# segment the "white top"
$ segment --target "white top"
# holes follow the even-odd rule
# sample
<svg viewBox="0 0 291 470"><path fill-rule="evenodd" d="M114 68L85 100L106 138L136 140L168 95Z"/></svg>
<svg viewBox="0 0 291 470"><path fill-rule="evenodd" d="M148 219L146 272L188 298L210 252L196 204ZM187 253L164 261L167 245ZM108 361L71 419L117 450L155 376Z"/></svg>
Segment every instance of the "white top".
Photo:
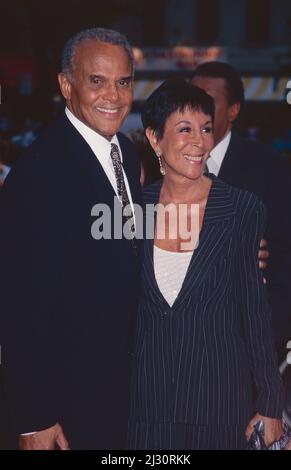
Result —
<svg viewBox="0 0 291 470"><path fill-rule="evenodd" d="M169 305L172 306L176 299L180 291L187 272L193 251L187 252L173 252L164 250L154 245L154 268L156 281L160 291Z"/></svg>
<svg viewBox="0 0 291 470"><path fill-rule="evenodd" d="M121 149L116 135L114 135L110 142L105 138L89 127L82 122L66 107L65 112L67 117L72 124L82 136L90 147L101 165L115 192L118 198L117 185L113 165L111 157L111 142L117 145L119 150L121 161L123 161ZM133 214L133 204L130 190L129 185L124 169L123 168L123 173L126 187Z"/></svg>
<svg viewBox="0 0 291 470"><path fill-rule="evenodd" d="M228 148L231 136L231 131L229 131L225 136L212 150L209 158L207 161L207 166L209 171L217 176L218 176L219 172L225 156L227 149Z"/></svg>

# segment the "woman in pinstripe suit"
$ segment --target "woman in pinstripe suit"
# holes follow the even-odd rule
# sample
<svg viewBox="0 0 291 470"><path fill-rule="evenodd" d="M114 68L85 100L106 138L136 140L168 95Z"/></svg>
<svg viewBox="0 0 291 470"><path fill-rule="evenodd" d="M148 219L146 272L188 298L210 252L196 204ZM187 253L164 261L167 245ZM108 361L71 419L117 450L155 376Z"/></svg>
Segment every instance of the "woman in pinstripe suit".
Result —
<svg viewBox="0 0 291 470"><path fill-rule="evenodd" d="M142 116L147 136L159 160L163 180L147 188L144 193L145 213L145 225L152 205L159 203L152 236L145 238L141 299L138 320L132 393L132 405L129 429L130 448L139 449L243 449L256 421L262 418L265 426L265 440L267 444L279 438L282 432L283 389L276 363L270 324L270 314L264 286L257 259L260 241L264 233L265 211L263 204L252 194L229 186L212 175L205 176L205 164L213 144L212 134L214 113L214 102L205 92L179 79L164 82L147 100ZM166 215L163 209L166 205L169 211Z"/></svg>

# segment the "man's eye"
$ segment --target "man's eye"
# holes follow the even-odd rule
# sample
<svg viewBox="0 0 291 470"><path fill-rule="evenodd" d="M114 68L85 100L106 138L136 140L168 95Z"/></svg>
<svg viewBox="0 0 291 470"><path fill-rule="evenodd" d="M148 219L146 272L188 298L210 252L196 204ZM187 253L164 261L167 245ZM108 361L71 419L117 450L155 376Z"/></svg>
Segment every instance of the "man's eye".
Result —
<svg viewBox="0 0 291 470"><path fill-rule="evenodd" d="M119 85L122 87L126 87L130 84L130 80L123 80L125 79L119 81Z"/></svg>
<svg viewBox="0 0 291 470"><path fill-rule="evenodd" d="M96 77L92 76L94 77L90 77L90 81L92 84L99 85L103 82L102 81L100 78Z"/></svg>

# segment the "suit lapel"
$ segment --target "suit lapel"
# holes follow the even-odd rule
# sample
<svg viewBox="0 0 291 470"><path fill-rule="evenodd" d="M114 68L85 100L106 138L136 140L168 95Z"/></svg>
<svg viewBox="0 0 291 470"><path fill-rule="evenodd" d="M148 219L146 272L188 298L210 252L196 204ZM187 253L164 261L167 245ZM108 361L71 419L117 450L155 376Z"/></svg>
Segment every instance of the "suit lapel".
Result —
<svg viewBox="0 0 291 470"><path fill-rule="evenodd" d="M121 147L123 160L123 166L129 183L132 199L134 203L141 204L141 191L139 183L137 180L137 170L139 163L133 160L138 160L138 155L134 152L133 152L132 148L128 143L128 139L126 139L124 135L118 132L117 136Z"/></svg>
<svg viewBox="0 0 291 470"><path fill-rule="evenodd" d="M84 175L86 176L86 184L89 185L89 181L96 192L97 189L101 201L113 203L113 199L116 194L101 164L89 145L76 129L71 123L65 115L60 121L64 131L62 133L64 139L66 139L66 145L69 149L68 155L72 158L71 165L75 166L75 170L78 174L80 178ZM134 170L136 167L132 162L132 158L137 158L133 153L122 134L118 134L118 137L122 152L125 172L127 176L132 196L133 202L141 204L140 195L140 187Z"/></svg>
<svg viewBox="0 0 291 470"><path fill-rule="evenodd" d="M63 128L62 137L65 142L67 150L66 155L69 160L68 165L72 174L77 175L79 181L85 192L97 195L96 196L97 200L110 204L113 203L113 198L115 194L111 184L106 175L101 164L89 145L77 130L71 123L65 115L63 121ZM81 182L84 176L85 185Z"/></svg>

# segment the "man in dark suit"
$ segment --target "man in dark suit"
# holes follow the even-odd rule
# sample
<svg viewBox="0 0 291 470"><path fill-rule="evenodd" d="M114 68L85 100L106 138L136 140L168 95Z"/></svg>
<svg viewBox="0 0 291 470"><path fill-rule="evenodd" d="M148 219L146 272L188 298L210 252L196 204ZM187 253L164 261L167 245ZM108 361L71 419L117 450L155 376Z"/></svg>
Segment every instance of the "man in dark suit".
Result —
<svg viewBox="0 0 291 470"><path fill-rule="evenodd" d="M282 357L286 356L286 344L291 335L291 191L291 176L287 161L268 146L242 138L232 128L241 110L244 100L244 89L240 75L233 67L228 64L217 62L209 62L200 65L195 70L192 83L202 88L214 98L216 108L215 113L214 140L215 146L207 163L210 172L215 174L230 185L245 189L257 194L266 205L268 213L268 223L265 237L267 241L270 256L265 274L272 310L274 331L277 344L277 349ZM264 266L264 254L262 249L260 255L262 268Z"/></svg>
<svg viewBox="0 0 291 470"><path fill-rule="evenodd" d="M132 213L120 217L123 229L128 222L133 230L113 238L117 215L113 211L127 205L132 212L134 203L140 203L139 162L132 145L124 135L117 133L129 112L132 101L133 55L127 40L117 32L97 28L79 33L68 41L63 51L62 70L59 76L60 87L66 102L65 112L38 140L19 161L8 177L2 190L0 211L1 227L0 244L5 248L1 269L1 334L2 356L10 398L14 429L20 437L20 448L25 449L109 449L124 448L126 439L131 361L131 346L137 300L138 248L134 235L136 221ZM103 228L104 234L92 227L100 202L108 208L110 216L103 224L109 223L110 233Z"/></svg>

